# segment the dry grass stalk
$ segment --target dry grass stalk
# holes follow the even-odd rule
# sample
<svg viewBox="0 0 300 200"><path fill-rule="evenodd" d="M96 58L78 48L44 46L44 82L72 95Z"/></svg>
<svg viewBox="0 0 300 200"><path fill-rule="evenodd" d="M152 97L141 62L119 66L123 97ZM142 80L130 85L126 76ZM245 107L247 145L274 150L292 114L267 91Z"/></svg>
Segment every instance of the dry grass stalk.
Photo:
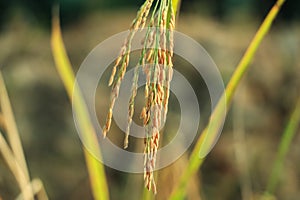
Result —
<svg viewBox="0 0 300 200"><path fill-rule="evenodd" d="M142 109L140 116L143 122L145 128L144 173L145 185L148 190L152 190L156 194L156 185L154 179L153 172L155 168L156 156L159 146L159 142L160 134L159 130L162 124L166 119L169 95L169 90L173 72L172 68L173 46L173 31L175 27L175 15L173 9L171 0L161 0L156 2L156 4L153 9L151 17L149 21L147 31L143 41L144 48L142 49L140 59L135 68L128 110L128 124L125 135L124 144L124 148L128 148L128 139L134 113L134 102L137 95L139 72L141 66L146 77L146 82L144 91L145 99L145 105ZM105 137L111 126L113 107L118 96L121 83L129 63L131 44L133 38L137 30L145 27L150 10L154 0L146 0L140 9L130 28L130 32L121 49L120 53L112 70L111 76L109 80L109 86L112 85L112 90L110 100L109 110L107 115L106 122L103 128L103 135Z"/></svg>
<svg viewBox="0 0 300 200"><path fill-rule="evenodd" d="M21 190L23 191L27 184L29 183L30 179L28 170L25 158L21 141L18 130L13 113L11 105L5 85L5 82L0 71L0 105L3 116L3 127L6 132L8 137L7 137L9 145L7 143L7 149L5 140L1 142L1 147L0 151L2 152L3 156L7 158L7 153L11 153L12 158L17 164L18 170L14 170L9 167L14 167L10 164L13 162L8 163L9 168L14 172L18 173L13 173L15 177L19 184ZM28 200L33 198L33 194L29 192L24 192L24 199ZM9 151L11 146L11 152Z"/></svg>
<svg viewBox="0 0 300 200"><path fill-rule="evenodd" d="M0 128L5 129L7 129L5 127L5 123L3 114L1 112L0 114Z"/></svg>
<svg viewBox="0 0 300 200"><path fill-rule="evenodd" d="M31 190L26 189L26 188L28 184L27 178L25 173L21 166L16 159L12 151L4 138L2 133L0 131L0 152L2 155L8 167L11 171L15 178L22 192L22 199L28 200L33 199L33 195Z"/></svg>
<svg viewBox="0 0 300 200"><path fill-rule="evenodd" d="M6 88L5 89L5 84L1 72L0 74L0 104L3 116L6 129L9 143L16 158L25 173L26 180L29 181L29 175L27 166L25 158L21 141L17 127L15 121L11 105Z"/></svg>
<svg viewBox="0 0 300 200"><path fill-rule="evenodd" d="M42 200L48 200L48 197L43 184L41 180L39 179L33 179L29 185L26 185L28 186L24 189L28 192L28 191L32 191L36 198L37 196L37 199ZM18 200L23 200L23 193L26 191L24 191L15 199Z"/></svg>

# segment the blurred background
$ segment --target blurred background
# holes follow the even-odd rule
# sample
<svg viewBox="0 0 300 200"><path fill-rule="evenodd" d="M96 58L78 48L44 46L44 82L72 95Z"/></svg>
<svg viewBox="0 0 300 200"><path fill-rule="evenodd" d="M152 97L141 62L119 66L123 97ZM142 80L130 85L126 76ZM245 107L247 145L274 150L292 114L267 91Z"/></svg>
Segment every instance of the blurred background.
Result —
<svg viewBox="0 0 300 200"><path fill-rule="evenodd" d="M92 199L89 180L85 164L81 143L74 127L71 106L55 67L50 47L51 14L52 6L59 2L51 0L38 1L30 0L0 0L0 68L4 77L20 133L31 177L39 177L43 182L50 199ZM217 144L205 161L201 169L191 182L188 189L188 199L230 200L237 199L257 199L265 190L284 128L300 94L300 1L287 0L267 37L263 41L244 79L239 87L228 115L223 132ZM226 84L260 24L275 1L261 0L222 0L183 0L177 24L177 29L198 41L208 52L218 67ZM128 29L139 7L144 2L141 0L61 0L59 4L63 36L67 51L75 72L89 52L102 41L114 34ZM275 195L277 199L296 200L300 198L300 134L299 129L289 150ZM140 199L143 189L142 175L122 173L106 167L111 199ZM159 171L158 192L156 199L166 199L188 160L188 152L169 167ZM1 157L0 162L0 199L13 199L20 193L15 180ZM181 70L193 83L198 94L205 89L199 78L185 68L187 64L177 59L174 66ZM171 124L178 119L176 97L171 96L169 130L177 129ZM207 118L210 112L208 104L199 105ZM123 135L114 128L111 134L122 139ZM101 94L99 92L98 112L104 112L101 108ZM207 119L200 123L199 133L203 129Z"/></svg>

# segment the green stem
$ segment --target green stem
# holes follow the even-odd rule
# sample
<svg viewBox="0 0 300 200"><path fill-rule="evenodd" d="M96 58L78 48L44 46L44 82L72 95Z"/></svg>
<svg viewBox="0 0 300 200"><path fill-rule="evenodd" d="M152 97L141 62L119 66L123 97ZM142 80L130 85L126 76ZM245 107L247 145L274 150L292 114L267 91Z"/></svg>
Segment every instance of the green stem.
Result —
<svg viewBox="0 0 300 200"><path fill-rule="evenodd" d="M269 12L267 16L264 20L254 37L237 67L228 84L226 90L226 97L227 95L226 101L231 102L232 98L233 95L241 79L245 73L245 72L249 67L249 65L252 60L257 49L261 43L261 42L268 32L270 28L280 9L285 1L286 0L278 0Z"/></svg>
<svg viewBox="0 0 300 200"><path fill-rule="evenodd" d="M284 160L289 149L291 144L292 140L296 133L300 123L300 96L294 110L290 117L289 121L286 127L282 136L277 155L271 174L271 175L268 182L267 189L266 193L271 194L273 194L280 177L280 175L282 171Z"/></svg>
<svg viewBox="0 0 300 200"><path fill-rule="evenodd" d="M87 109L78 87L75 83L75 77L69 60L65 49L61 34L58 16L58 14L54 12L51 40L52 51L55 63L60 76L71 101L73 101L73 105L77 115L78 119L79 127L82 133L82 138L93 153L97 154L97 156L101 156L100 148L98 142L93 125L91 123ZM85 147L84 152L85 157L90 178L93 195L95 200L105 200L109 199L108 186L107 188L106 177L104 167L100 161L95 158Z"/></svg>
<svg viewBox="0 0 300 200"><path fill-rule="evenodd" d="M179 12L181 1L182 0L172 0L172 4L175 15L177 15Z"/></svg>
<svg viewBox="0 0 300 200"><path fill-rule="evenodd" d="M269 12L267 16L264 20L251 42L244 55L239 63L230 80L227 86L225 91L216 107L211 116L210 125L205 128L197 142L195 147L192 152L187 168L183 172L178 185L174 189L170 199L175 200L184 199L185 193L185 189L187 185L190 178L195 175L198 170L201 166L205 158L199 158L199 152L202 150L203 146L207 146L206 141L210 141L211 137L214 137L216 131L218 131L222 123L223 118L221 117L226 111L223 110L224 106L224 99L227 107L229 107L236 89L245 73L249 67L252 60L257 49L261 43L262 39L265 37L285 0L278 0ZM209 130L208 128L212 128L214 130Z"/></svg>

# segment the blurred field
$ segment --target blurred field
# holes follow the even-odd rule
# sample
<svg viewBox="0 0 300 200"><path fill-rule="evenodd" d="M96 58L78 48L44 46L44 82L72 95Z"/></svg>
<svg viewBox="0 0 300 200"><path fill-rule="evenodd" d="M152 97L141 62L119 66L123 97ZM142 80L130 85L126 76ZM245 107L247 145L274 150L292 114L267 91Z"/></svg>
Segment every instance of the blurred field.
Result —
<svg viewBox="0 0 300 200"><path fill-rule="evenodd" d="M300 91L300 28L299 23L276 23L271 32L263 42L242 84L239 88L219 141L205 162L197 177L192 180L188 192L189 199L211 199L215 200L249 199L256 199L265 189L276 153L280 138ZM80 141L74 126L71 107L62 84L55 69L50 47L50 32L29 24L23 16L17 15L7 24L0 34L0 65L12 103L25 152L31 176L41 178L51 199L92 199L91 192ZM192 14L184 13L179 18L177 29L200 42L212 57L219 68L226 83L254 34L260 24L259 20L243 16L222 23L214 19L196 13ZM116 11L92 13L72 24L62 28L65 44L75 71L89 52L99 43L113 34L127 29L135 14L133 10ZM295 200L300 198L300 134L299 129L284 164L284 172L281 176L281 181L276 192L277 199ZM130 175L107 168L107 173L111 198L120 199L128 196L132 199L140 199L143 187L142 182L142 175ZM186 154L175 163L159 172L158 191L157 199L165 199L171 191L170 189L185 166L188 154ZM0 166L0 196L4 199L13 199L19 194L15 181L1 159ZM122 139L122 134L111 132ZM101 95L97 96L101 105Z"/></svg>

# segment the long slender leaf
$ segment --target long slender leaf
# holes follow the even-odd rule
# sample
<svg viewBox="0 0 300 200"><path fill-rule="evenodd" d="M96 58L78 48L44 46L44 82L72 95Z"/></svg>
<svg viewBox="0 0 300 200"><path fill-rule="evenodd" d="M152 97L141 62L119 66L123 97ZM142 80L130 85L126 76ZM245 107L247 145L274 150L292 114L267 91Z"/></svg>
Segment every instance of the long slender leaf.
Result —
<svg viewBox="0 0 300 200"><path fill-rule="evenodd" d="M182 0L172 0L172 4L173 8L175 14L179 14L180 7L181 1Z"/></svg>
<svg viewBox="0 0 300 200"><path fill-rule="evenodd" d="M71 101L73 101L74 108L78 117L79 127L83 135L84 139L93 152L100 156L101 154L99 144L98 144L94 128L90 120L87 110L86 106L78 88L79 87L74 87L75 81L75 77L69 60L64 46L61 34L58 16L58 14L54 14L52 24L53 22L51 41L52 51L56 65L56 67L63 82L67 92ZM91 182L93 195L96 200L105 200L109 199L108 186L107 188L106 177L104 167L85 147L84 149L84 153ZM73 87L76 92L73 97Z"/></svg>
<svg viewBox="0 0 300 200"><path fill-rule="evenodd" d="M298 100L298 101L291 115L287 125L283 133L279 147L276 159L272 169L270 178L269 179L266 193L269 194L273 194L278 183L283 166L284 160L292 142L292 140L297 132L300 122L300 96Z"/></svg>
<svg viewBox="0 0 300 200"><path fill-rule="evenodd" d="M268 32L272 24L285 0L277 0L277 1L268 14L255 35L245 53L238 65L231 78L226 88L225 92L222 96L218 104L212 114L210 121L212 129L205 128L197 142L195 147L192 152L187 168L183 172L183 174L180 179L178 186L174 189L170 199L183 199L185 195L185 189L189 179L195 174L202 164L205 158L199 158L199 152L206 151L207 147L210 144L211 138L214 138L215 132L219 130L222 118L221 116L224 112L222 103L226 100L226 107L230 106L233 96L242 78L245 74L250 65L249 65L253 58L255 53L261 42ZM206 143L207 141L208 145Z"/></svg>

